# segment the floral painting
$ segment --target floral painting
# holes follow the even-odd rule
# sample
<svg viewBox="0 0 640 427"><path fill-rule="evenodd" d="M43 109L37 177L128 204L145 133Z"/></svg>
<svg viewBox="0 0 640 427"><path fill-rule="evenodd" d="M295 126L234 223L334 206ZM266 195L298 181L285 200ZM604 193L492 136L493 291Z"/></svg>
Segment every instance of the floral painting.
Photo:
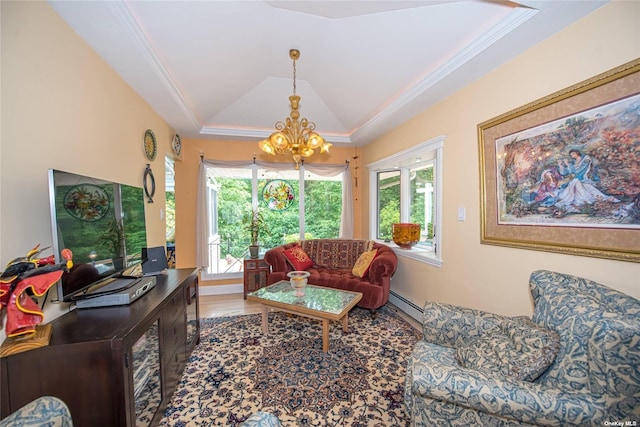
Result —
<svg viewBox="0 0 640 427"><path fill-rule="evenodd" d="M286 181L277 179L267 182L262 192L263 201L269 209L278 211L289 208L294 201L295 200L294 191L291 185Z"/></svg>
<svg viewBox="0 0 640 427"><path fill-rule="evenodd" d="M496 155L498 224L640 229L640 93L629 97L498 138L495 142Z"/></svg>
<svg viewBox="0 0 640 427"><path fill-rule="evenodd" d="M110 201L107 192L102 188L96 185L90 184L80 184L71 188L66 194L63 201L65 210L73 217L80 220L90 222L94 222L103 218L109 210Z"/></svg>

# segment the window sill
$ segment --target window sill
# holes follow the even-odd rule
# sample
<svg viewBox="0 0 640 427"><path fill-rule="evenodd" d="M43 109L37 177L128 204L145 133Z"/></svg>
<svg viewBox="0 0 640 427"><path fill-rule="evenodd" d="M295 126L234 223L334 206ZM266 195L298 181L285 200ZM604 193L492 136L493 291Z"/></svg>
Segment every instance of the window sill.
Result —
<svg viewBox="0 0 640 427"><path fill-rule="evenodd" d="M417 261L423 263L437 267L441 267L443 262L432 250L425 249L413 247L409 249L401 248L392 242L378 241L378 243L384 244L390 247L396 254L398 256L409 258Z"/></svg>

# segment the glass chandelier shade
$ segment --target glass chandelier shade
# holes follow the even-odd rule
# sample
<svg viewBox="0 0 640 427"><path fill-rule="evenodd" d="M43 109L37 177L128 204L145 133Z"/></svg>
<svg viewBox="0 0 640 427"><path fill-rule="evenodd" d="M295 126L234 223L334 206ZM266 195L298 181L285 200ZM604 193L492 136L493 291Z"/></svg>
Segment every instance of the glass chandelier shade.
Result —
<svg viewBox="0 0 640 427"><path fill-rule="evenodd" d="M299 169L299 164L302 158L307 158L314 154L315 150L320 149L320 153L328 153L332 144L325 142L324 138L315 131L315 123L309 121L305 118L300 119L299 104L300 100L300 96L296 95L296 60L300 57L300 52L295 49L291 49L289 55L293 62L293 94L289 98L291 111L289 116L283 121L279 121L275 124L276 132L272 133L269 137L259 142L260 149L266 153L274 156L277 154L291 154L296 164L296 169Z"/></svg>

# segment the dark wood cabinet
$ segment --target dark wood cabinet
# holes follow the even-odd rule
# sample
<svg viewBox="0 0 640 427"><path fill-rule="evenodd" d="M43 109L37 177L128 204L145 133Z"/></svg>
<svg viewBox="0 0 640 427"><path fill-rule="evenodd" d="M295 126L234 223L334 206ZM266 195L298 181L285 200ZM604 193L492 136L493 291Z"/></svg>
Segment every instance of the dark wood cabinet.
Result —
<svg viewBox="0 0 640 427"><path fill-rule="evenodd" d="M249 258L244 260L244 299L246 299L248 293L259 289L266 286L269 272L270 272L270 266L264 259L258 258Z"/></svg>
<svg viewBox="0 0 640 427"><path fill-rule="evenodd" d="M0 373L2 377L0 417L5 417L33 399L45 395L57 396L69 406L75 427L157 425L177 385L188 358L199 339L198 276L194 269L178 269L156 276L156 286L145 295L128 306L121 306L73 310L52 322L53 329L50 344L45 347L16 354L0 359Z"/></svg>

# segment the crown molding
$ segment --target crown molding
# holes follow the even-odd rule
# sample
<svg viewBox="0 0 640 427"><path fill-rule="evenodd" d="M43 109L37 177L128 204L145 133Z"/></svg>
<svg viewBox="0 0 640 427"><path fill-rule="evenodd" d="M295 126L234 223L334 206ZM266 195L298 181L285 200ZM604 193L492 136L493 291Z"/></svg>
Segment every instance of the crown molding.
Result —
<svg viewBox="0 0 640 427"><path fill-rule="evenodd" d="M365 133L379 123L384 121L407 105L450 74L491 46L502 38L537 14L539 10L527 8L516 8L505 18L467 46L399 97L386 108L377 114L351 134L351 139L356 139L361 134Z"/></svg>
<svg viewBox="0 0 640 427"><path fill-rule="evenodd" d="M142 54L146 64L149 66L152 72L158 79L161 84L193 127L198 130L201 126L201 123L193 113L182 94L151 46L132 15L125 2L106 2L106 4L117 21L129 37L132 42Z"/></svg>

